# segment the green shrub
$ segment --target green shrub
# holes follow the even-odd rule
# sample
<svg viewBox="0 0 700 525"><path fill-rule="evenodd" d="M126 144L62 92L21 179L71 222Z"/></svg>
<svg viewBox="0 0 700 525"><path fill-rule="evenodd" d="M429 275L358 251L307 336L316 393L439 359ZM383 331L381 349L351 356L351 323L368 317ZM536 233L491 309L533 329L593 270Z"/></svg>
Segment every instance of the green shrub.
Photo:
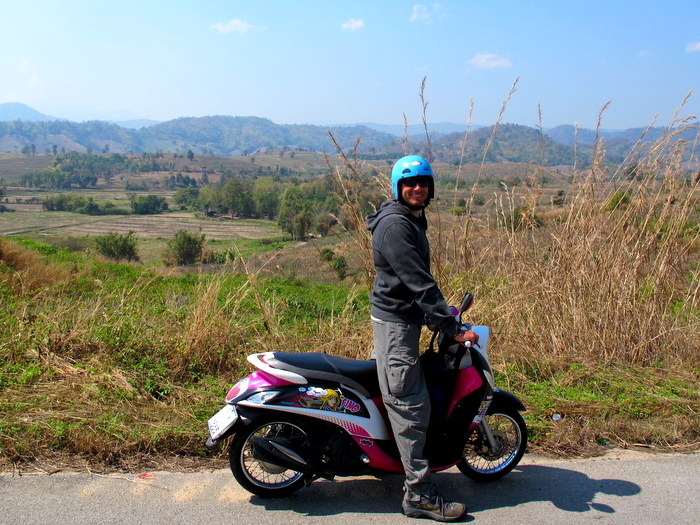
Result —
<svg viewBox="0 0 700 525"><path fill-rule="evenodd" d="M329 248L323 248L320 253L320 260L324 262L328 262L332 261L335 255L333 250Z"/></svg>
<svg viewBox="0 0 700 525"><path fill-rule="evenodd" d="M348 265L345 257L341 256L331 261L331 266L334 270L341 281L347 276Z"/></svg>
<svg viewBox="0 0 700 525"><path fill-rule="evenodd" d="M173 238L167 242L167 247L164 253L163 260L164 264L169 265L191 265L198 261L202 256L205 240L205 235L192 233L185 230L178 230Z"/></svg>
<svg viewBox="0 0 700 525"><path fill-rule="evenodd" d="M147 215L148 214L157 214L168 210L168 204L164 197L155 195L138 196L130 195L131 206L133 214Z"/></svg>
<svg viewBox="0 0 700 525"><path fill-rule="evenodd" d="M119 260L138 261L139 257L136 250L137 241L134 237L134 232L131 231L127 234L122 234L110 232L105 235L95 236L92 240L92 245L95 251L101 255L114 260Z"/></svg>
<svg viewBox="0 0 700 525"><path fill-rule="evenodd" d="M629 191L618 190L610 196L604 208L608 211L612 211L616 209L625 209L629 205L631 198L631 192Z"/></svg>

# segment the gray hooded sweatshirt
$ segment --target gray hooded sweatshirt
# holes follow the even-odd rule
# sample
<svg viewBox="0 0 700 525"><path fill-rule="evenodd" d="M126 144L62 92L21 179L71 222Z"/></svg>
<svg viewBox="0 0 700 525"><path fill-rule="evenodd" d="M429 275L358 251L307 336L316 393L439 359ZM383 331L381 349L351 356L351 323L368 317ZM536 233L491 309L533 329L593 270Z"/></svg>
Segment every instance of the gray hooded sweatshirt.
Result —
<svg viewBox="0 0 700 525"><path fill-rule="evenodd" d="M379 210L367 217L367 227L372 233L373 256L376 275L371 296L371 316L386 321L413 324L423 324L427 315L440 330L450 335L457 333L460 327L451 312L434 278L430 272L430 249L426 233L427 229L427 222L424 215L414 216L407 206L395 200L383 202Z"/></svg>

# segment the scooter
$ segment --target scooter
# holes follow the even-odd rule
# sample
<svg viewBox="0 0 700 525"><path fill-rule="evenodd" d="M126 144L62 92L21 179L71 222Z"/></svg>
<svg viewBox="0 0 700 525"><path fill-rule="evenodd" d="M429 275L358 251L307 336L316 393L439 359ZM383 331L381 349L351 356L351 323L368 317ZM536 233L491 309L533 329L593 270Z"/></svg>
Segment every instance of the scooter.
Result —
<svg viewBox="0 0 700 525"><path fill-rule="evenodd" d="M235 478L247 491L262 497L284 497L320 478L332 479L336 476L377 475L404 472L382 400L374 360L353 360L316 352L304 353L266 352L249 355L247 359L258 369L234 385L225 397L226 405L208 421L210 447L232 436L229 446L230 467ZM457 343L447 335L434 330L429 349L420 356L431 399L431 416L425 452L435 473L456 466L463 474L477 481L497 480L507 474L519 463L527 447L527 428L521 413L526 408L515 395L495 388L493 374L487 355L489 327L462 324L461 317L472 303L472 294L466 294L459 309L453 307L453 314L464 328L473 330L479 337L475 345Z"/></svg>

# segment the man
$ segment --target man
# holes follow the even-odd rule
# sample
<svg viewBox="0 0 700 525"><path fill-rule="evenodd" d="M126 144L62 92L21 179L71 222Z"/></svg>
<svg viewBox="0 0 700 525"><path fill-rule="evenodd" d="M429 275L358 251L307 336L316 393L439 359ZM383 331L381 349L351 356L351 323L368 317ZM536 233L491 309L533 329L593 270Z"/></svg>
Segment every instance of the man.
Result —
<svg viewBox="0 0 700 525"><path fill-rule="evenodd" d="M403 511L406 516L456 522L468 512L464 504L445 501L431 480L428 460L423 453L430 415L430 400L419 359L419 343L421 327L427 315L438 329L460 342L476 341L474 332L462 330L449 308L430 271L430 250L426 234L427 224L423 211L434 196L434 180L432 167L423 157L412 155L401 158L394 166L391 177L394 199L384 202L378 211L368 217L368 229L372 232L374 265L376 276L371 296L371 310L378 374L383 399L398 447L406 476L404 487Z"/></svg>

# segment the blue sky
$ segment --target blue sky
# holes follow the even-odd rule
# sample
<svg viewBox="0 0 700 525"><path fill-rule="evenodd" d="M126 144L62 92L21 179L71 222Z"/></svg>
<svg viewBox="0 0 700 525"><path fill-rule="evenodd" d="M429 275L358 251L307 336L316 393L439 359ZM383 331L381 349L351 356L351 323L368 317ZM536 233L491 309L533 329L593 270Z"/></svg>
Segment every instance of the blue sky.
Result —
<svg viewBox="0 0 700 525"><path fill-rule="evenodd" d="M694 91L680 116L700 115L700 0L609 0L605 1L451 0L436 2L377 1L167 0L30 0L0 0L0 102L22 102L46 114L78 120L143 118L165 120L186 116L224 115L264 117L281 124L325 124L367 122L403 124L404 114L411 125L421 123L420 84L426 77L427 122L468 123L472 104L471 124L493 124L516 78L517 88L506 108L502 121L537 126L540 105L543 127L577 123L582 127L595 127L600 109L610 100L602 120L603 128L647 127L658 113L658 124L668 124L687 93Z"/></svg>

